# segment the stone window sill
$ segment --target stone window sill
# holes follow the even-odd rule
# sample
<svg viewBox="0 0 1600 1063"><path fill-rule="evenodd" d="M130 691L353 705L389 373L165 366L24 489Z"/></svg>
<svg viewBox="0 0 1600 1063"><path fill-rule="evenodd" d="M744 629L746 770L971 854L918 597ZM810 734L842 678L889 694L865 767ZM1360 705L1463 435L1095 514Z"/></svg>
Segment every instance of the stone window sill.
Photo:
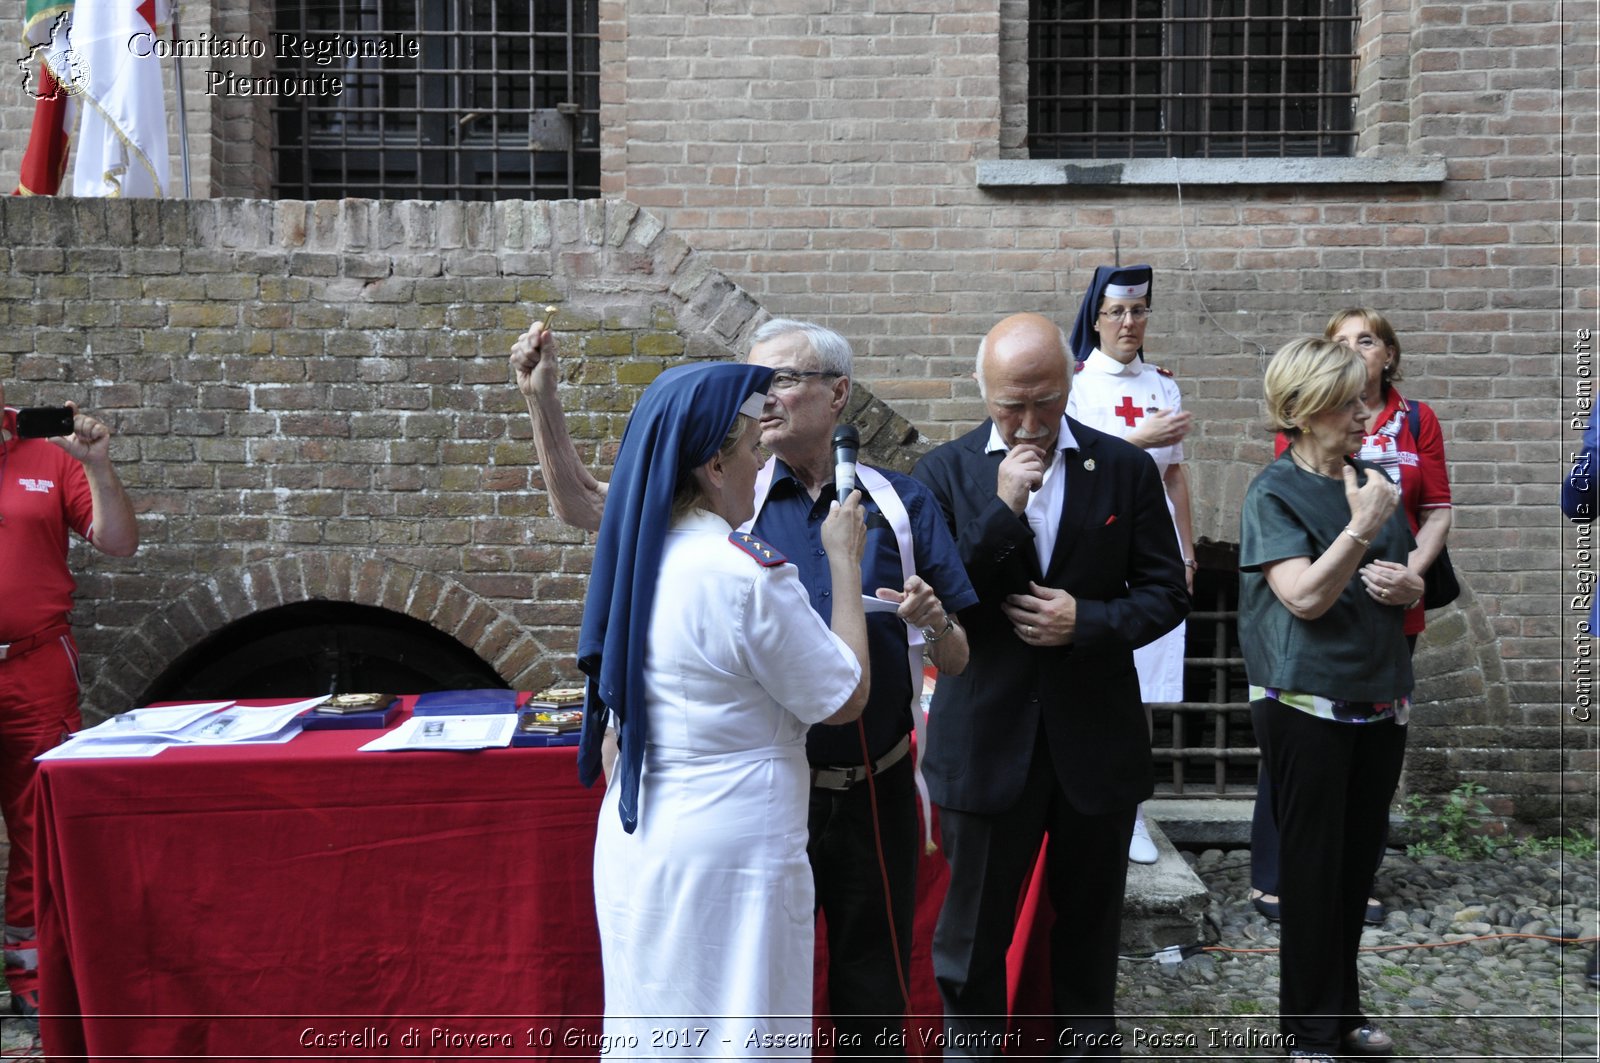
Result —
<svg viewBox="0 0 1600 1063"><path fill-rule="evenodd" d="M1060 160L1003 159L978 161L977 185L984 188L1058 186L1101 186L1347 184L1441 183L1448 177L1445 157L1432 155L1395 156L1346 158Z"/></svg>

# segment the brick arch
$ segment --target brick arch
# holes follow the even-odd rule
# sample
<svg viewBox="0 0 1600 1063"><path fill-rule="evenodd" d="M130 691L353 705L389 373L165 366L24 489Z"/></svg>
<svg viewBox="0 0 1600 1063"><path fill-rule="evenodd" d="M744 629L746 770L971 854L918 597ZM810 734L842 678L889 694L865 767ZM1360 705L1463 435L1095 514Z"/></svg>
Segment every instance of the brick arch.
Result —
<svg viewBox="0 0 1600 1063"><path fill-rule="evenodd" d="M87 713L122 712L182 652L229 622L271 605L327 597L406 611L465 643L515 686L534 686L575 676L573 657L589 560L587 539L550 516L521 400L510 386L504 360L511 341L546 304L559 306L575 440L602 475L636 397L659 370L681 361L740 357L769 311L652 214L624 200L461 202L192 200L166 202L37 197L0 202L0 224L17 238L1 273L18 282L3 304L27 307L37 325L21 342L38 356L0 355L0 371L32 405L86 399L116 432L115 456L141 516L143 545L135 558L113 559L78 550L71 566L80 583L73 616L83 653ZM903 469L919 454L916 429L859 386L851 406L870 458Z"/></svg>
<svg viewBox="0 0 1600 1063"><path fill-rule="evenodd" d="M187 650L236 621L278 606L319 600L338 601L381 608L417 619L473 651L516 689L538 689L555 679L548 649L511 614L452 579L380 558L360 559L338 552L316 551L264 559L241 569L226 569L195 580L164 609L122 636L107 657L121 666L93 678L84 690L83 704L86 715L101 717L133 706L159 675Z"/></svg>

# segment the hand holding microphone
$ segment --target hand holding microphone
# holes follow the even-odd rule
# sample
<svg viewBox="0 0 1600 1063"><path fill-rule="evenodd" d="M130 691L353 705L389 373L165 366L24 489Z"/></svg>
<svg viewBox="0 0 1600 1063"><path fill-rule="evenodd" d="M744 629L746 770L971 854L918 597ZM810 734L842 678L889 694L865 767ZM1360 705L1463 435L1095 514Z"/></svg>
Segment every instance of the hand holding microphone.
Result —
<svg viewBox="0 0 1600 1063"><path fill-rule="evenodd" d="M850 425L839 425L835 430L832 437L835 466L835 479L836 497L841 500L845 500L856 485L856 465L859 448L859 434L857 429Z"/></svg>

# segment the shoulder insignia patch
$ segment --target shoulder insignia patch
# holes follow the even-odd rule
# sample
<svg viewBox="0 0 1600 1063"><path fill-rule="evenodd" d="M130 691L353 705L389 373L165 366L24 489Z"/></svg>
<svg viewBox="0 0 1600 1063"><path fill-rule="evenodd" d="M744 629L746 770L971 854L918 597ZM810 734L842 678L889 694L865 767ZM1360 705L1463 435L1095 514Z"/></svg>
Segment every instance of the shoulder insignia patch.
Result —
<svg viewBox="0 0 1600 1063"><path fill-rule="evenodd" d="M737 531L729 534L729 541L752 558L763 567L773 567L786 563L788 559L775 549L758 538L750 534Z"/></svg>
<svg viewBox="0 0 1600 1063"><path fill-rule="evenodd" d="M1173 378L1173 373L1169 370L1165 368L1157 366L1152 366L1152 368L1159 374L1169 378Z"/></svg>

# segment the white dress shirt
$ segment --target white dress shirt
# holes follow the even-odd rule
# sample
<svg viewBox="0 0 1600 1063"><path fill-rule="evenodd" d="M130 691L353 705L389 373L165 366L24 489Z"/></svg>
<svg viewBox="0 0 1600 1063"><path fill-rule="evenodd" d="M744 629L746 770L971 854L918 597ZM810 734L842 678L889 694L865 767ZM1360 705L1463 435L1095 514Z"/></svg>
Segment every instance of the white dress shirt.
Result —
<svg viewBox="0 0 1600 1063"><path fill-rule="evenodd" d="M1034 535L1041 573L1047 572L1055 544L1065 497L1066 481L1064 451L1079 449L1064 415L1060 422L1055 450L1046 466L1042 483L1039 489L1030 493L1025 509L1026 518ZM986 453L1006 452L1010 450L1000 435L998 427L992 424Z"/></svg>

